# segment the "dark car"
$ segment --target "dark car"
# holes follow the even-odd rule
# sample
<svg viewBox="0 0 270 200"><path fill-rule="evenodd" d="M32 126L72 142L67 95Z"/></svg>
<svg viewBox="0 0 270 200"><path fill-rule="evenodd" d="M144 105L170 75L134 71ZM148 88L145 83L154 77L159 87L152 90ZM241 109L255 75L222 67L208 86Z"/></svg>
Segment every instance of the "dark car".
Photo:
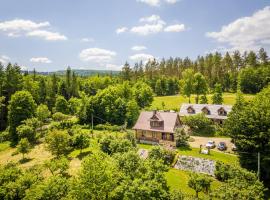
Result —
<svg viewBox="0 0 270 200"><path fill-rule="evenodd" d="M221 151L225 151L227 148L226 143L225 142L221 142L219 143L217 148Z"/></svg>

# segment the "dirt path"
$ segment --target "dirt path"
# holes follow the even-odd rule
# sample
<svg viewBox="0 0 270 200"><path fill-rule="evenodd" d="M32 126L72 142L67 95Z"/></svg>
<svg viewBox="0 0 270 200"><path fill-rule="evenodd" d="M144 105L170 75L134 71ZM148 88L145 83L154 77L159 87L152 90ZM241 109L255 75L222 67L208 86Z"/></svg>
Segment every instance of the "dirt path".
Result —
<svg viewBox="0 0 270 200"><path fill-rule="evenodd" d="M196 140L193 142L189 142L191 147L200 148L200 144L201 145L205 146L208 141L210 140L215 141L216 146L217 146L219 142L225 142L228 148L227 151L229 152L233 151L230 149L232 149L232 145L233 145L231 141L231 138L226 138L210 137L206 137L194 136L190 136ZM217 148L214 149L217 150Z"/></svg>

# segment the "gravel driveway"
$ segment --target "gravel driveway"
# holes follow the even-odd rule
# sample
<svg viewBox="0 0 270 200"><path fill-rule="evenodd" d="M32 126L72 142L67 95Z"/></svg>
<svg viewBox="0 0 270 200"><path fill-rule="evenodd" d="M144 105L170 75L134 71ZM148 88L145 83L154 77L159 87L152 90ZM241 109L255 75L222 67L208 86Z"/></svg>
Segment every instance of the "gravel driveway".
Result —
<svg viewBox="0 0 270 200"><path fill-rule="evenodd" d="M233 151L230 149L232 149L232 145L233 145L231 141L231 138L226 138L210 137L193 136L190 137L195 139L195 141L193 142L189 142L189 143L191 147L200 148L200 145L203 145L204 148L206 144L209 140L215 141L216 146L217 146L219 142L225 142L228 148L227 151L229 152ZM214 149L217 150L217 147Z"/></svg>

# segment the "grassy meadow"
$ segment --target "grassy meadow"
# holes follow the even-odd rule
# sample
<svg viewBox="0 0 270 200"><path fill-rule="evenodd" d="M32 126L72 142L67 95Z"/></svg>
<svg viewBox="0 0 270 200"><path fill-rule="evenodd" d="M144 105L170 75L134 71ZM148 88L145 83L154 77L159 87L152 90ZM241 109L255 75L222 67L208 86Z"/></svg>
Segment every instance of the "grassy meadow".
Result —
<svg viewBox="0 0 270 200"><path fill-rule="evenodd" d="M177 110L178 111L179 110L182 103L188 103L188 98L181 95L175 95L173 96L162 96L154 97L154 100L150 108L151 109ZM235 103L236 99L236 94L234 93L223 93L223 97L224 101L223 104L232 105ZM254 95L246 94L245 93L244 97L246 101L249 101L253 99ZM210 95L207 95L208 103L212 103L211 100L212 94L208 94ZM192 95L191 98L191 103L195 103L195 95ZM162 102L164 102L164 107L163 109Z"/></svg>

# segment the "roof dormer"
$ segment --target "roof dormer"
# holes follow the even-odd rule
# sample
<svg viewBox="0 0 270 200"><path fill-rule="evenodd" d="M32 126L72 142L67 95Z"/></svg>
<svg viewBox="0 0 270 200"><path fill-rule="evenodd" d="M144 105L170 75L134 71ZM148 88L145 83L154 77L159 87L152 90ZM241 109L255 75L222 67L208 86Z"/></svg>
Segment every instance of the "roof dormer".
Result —
<svg viewBox="0 0 270 200"><path fill-rule="evenodd" d="M223 116L227 116L227 111L222 107L218 109L218 115Z"/></svg>
<svg viewBox="0 0 270 200"><path fill-rule="evenodd" d="M195 114L195 109L191 106L190 105L187 109L187 112L190 114Z"/></svg>
<svg viewBox="0 0 270 200"><path fill-rule="evenodd" d="M211 113L209 109L205 106L206 107L203 107L201 111L205 114L208 115L212 114Z"/></svg>
<svg viewBox="0 0 270 200"><path fill-rule="evenodd" d="M164 121L160 115L155 109L153 112L152 118L151 116L150 121L150 126L153 127L159 127L163 126L164 122Z"/></svg>

